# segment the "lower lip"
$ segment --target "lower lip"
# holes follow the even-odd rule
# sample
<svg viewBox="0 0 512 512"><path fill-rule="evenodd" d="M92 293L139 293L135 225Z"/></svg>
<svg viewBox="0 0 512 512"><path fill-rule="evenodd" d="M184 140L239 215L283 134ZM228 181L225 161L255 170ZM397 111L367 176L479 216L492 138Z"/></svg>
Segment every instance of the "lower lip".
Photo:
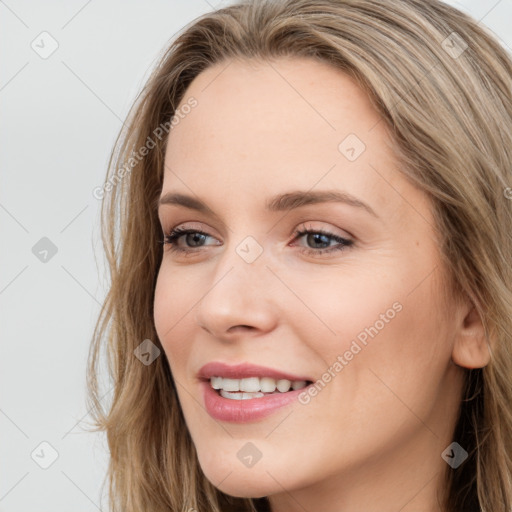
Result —
<svg viewBox="0 0 512 512"><path fill-rule="evenodd" d="M280 394L270 394L263 397L242 400L230 399L225 398L219 395L217 391L212 388L209 381L202 381L201 383L205 407L210 416L216 420L239 423L245 423L258 420L268 416L278 409L290 404L298 399L298 395L306 389L306 387L298 390L294 390Z"/></svg>

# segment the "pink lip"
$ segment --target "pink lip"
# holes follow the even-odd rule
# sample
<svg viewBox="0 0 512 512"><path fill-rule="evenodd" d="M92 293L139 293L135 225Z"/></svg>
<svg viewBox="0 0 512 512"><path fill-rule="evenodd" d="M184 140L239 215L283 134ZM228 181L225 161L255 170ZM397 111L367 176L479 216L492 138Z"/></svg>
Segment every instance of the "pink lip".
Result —
<svg viewBox="0 0 512 512"><path fill-rule="evenodd" d="M212 418L221 421L240 423L246 423L259 420L268 416L278 409L290 404L298 399L299 394L305 391L307 387L297 390L276 394L270 394L263 397L244 400L237 400L227 399L221 396L217 391L213 389L208 381L202 381L201 384L204 404L207 411Z"/></svg>
<svg viewBox="0 0 512 512"><path fill-rule="evenodd" d="M221 396L218 391L213 389L210 384L210 377L215 376L238 379L252 377L270 377L277 380L284 379L292 381L313 381L311 377L299 376L290 374L262 366L245 363L232 366L219 362L212 362L203 366L198 373L198 377L201 381L202 394L205 407L212 418L221 421L244 423L255 421L264 418L280 408L290 404L298 399L298 397L307 387L297 390L292 390L285 393L271 394L262 397L244 400L237 400L227 399Z"/></svg>
<svg viewBox="0 0 512 512"><path fill-rule="evenodd" d="M292 381L312 381L312 377L294 375L262 366L245 363L234 365L229 365L219 362L210 362L202 367L198 373L198 378L202 380L208 380L213 376L221 376L219 377L238 379L252 377L270 377L277 380L284 379Z"/></svg>

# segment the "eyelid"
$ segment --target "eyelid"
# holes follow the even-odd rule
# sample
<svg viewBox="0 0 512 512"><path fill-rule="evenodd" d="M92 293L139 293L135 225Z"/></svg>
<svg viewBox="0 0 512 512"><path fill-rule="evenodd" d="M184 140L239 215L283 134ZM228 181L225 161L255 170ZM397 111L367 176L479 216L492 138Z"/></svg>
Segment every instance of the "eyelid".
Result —
<svg viewBox="0 0 512 512"><path fill-rule="evenodd" d="M161 223L161 227L164 234L169 234L171 231L179 229L180 230L195 230L204 232L208 232L207 234L212 237L211 232L213 228L200 221L186 221L174 224L174 222L170 223L170 227L168 229L166 226L167 223Z"/></svg>
<svg viewBox="0 0 512 512"><path fill-rule="evenodd" d="M344 238L356 239L356 237L350 232L345 229L342 229L334 226L332 227L316 227L311 224L314 223L326 224L326 220L306 220L308 221L301 220L297 226L292 230L294 234L299 230L330 231L329 235L330 234ZM166 234L178 228L202 231L212 237L217 238L217 236L210 233L212 229L209 225L207 226L204 222L198 221L186 221L179 223L172 227L168 228L165 227L165 224L162 220L161 225L163 233ZM337 233L339 231L343 232L341 234ZM233 232L230 228L230 232L233 233ZM335 230L336 232L330 232Z"/></svg>
<svg viewBox="0 0 512 512"><path fill-rule="evenodd" d="M312 223L326 224L326 221L322 220L310 220L306 221L301 221L292 231L293 235L299 231L303 231L305 230L319 232L326 232L326 234L343 238L355 240L356 238L352 233L347 230L335 226L329 227L322 226L318 227L313 226ZM161 222L161 228L165 236L174 230L195 230L200 231L209 236L218 239L218 237L210 232L213 228L200 221L186 221L175 224L173 227L167 228L164 222Z"/></svg>
<svg viewBox="0 0 512 512"><path fill-rule="evenodd" d="M322 221L307 221L301 222L298 226L294 231L303 230L317 231L322 232L322 231L327 232L331 235L336 236L347 239L355 240L356 238L353 234L345 229L342 229L331 224L332 223L326 223L330 225L325 227L326 221ZM320 223L322 226L314 226L313 223Z"/></svg>

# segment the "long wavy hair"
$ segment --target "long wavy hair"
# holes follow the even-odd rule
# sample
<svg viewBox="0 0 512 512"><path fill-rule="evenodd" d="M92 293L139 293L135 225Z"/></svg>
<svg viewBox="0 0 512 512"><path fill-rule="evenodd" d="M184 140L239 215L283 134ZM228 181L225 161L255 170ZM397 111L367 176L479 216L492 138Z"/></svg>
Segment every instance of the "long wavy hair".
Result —
<svg viewBox="0 0 512 512"><path fill-rule="evenodd" d="M162 53L145 86L138 95L112 151L105 183L96 196L103 198L101 213L102 238L108 262L109 289L94 331L87 372L89 403L93 413L93 430L105 432L111 456L107 477L111 510L115 512L186 512L269 511L268 499L233 498L219 491L204 476L181 410L166 356L159 357L150 365L140 364L133 351L148 338L163 352L153 321L154 289L163 252L156 204L162 188L166 143L171 121L179 122L178 105L186 100L187 85L201 72L214 64L228 65L234 59L268 60L292 56L319 60L354 77L367 94L391 132L401 173L432 198L441 251L451 278L447 286L459 297L469 297L482 317L492 361L482 369L466 370L466 382L452 438L469 452L468 460L456 470L446 470L447 512L508 512L512 511L512 100L512 65L510 57L490 31L465 14L437 0L243 0L197 18L182 29ZM107 360L112 395L107 406L100 371L101 360Z"/></svg>

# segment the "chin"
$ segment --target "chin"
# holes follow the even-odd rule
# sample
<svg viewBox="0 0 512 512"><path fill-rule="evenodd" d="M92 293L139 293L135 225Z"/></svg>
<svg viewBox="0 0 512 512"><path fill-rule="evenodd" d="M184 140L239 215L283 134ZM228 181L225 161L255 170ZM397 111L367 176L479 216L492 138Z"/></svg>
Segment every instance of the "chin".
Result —
<svg viewBox="0 0 512 512"><path fill-rule="evenodd" d="M268 496L276 493L282 490L277 486L275 482L243 482L236 479L231 480L232 475L231 475L217 488L224 493L231 496L241 498L259 498Z"/></svg>
<svg viewBox="0 0 512 512"><path fill-rule="evenodd" d="M248 487L244 485L233 485L233 482L230 482L229 485L222 484L218 489L227 495L239 498L258 498L265 497L277 491L274 489L269 489L265 486L259 485Z"/></svg>
<svg viewBox="0 0 512 512"><path fill-rule="evenodd" d="M212 463L205 467L201 465L202 471L209 482L222 492L230 496L241 498L261 498L283 490L270 475L266 472L264 467L247 469L230 466L226 464L216 464Z"/></svg>

